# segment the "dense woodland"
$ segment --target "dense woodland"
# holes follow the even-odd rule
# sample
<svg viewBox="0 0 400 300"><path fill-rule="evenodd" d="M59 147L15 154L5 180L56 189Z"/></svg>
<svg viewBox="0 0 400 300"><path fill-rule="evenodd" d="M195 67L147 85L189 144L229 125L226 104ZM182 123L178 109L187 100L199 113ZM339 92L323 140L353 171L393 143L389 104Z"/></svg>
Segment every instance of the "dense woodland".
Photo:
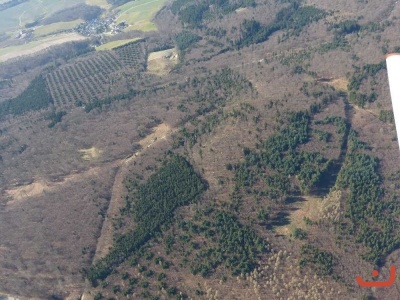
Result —
<svg viewBox="0 0 400 300"><path fill-rule="evenodd" d="M346 205L346 213L344 222L337 224L340 233L354 235L357 242L362 243L368 247L368 252L362 255L364 258L378 265L382 264L386 255L398 247L400 240L398 225L396 217L400 211L397 197L390 195L385 195L385 191L381 186L382 182L382 178L379 172L379 161L380 160L359 150L369 149L367 144L360 142L355 131L351 131L349 135L348 147L349 148L345 163L338 176L336 185L340 188L348 188L350 192Z"/></svg>
<svg viewBox="0 0 400 300"><path fill-rule="evenodd" d="M96 284L97 280L106 278L113 270L117 266L126 260L163 228L169 225L173 218L175 210L180 206L187 205L196 201L203 191L207 188L207 184L196 174L192 166L182 157L178 155L172 155L159 169L156 173L151 176L145 184L139 185L135 182L131 182L127 189L133 189L132 201L134 201L132 208L132 217L137 223L136 228L130 232L118 238L111 252L88 270L86 275L92 284Z"/></svg>
<svg viewBox="0 0 400 300"><path fill-rule="evenodd" d="M315 152L313 153L296 151L297 146L308 142L310 138L310 128L311 116L309 112L299 112L297 113L292 113L286 116L288 124L277 133L265 141L262 145L261 151L253 151L248 148L244 148L245 162L239 164L234 167L235 171L235 179L237 191L242 188L245 191L269 198L277 202L284 203L287 197L299 191L306 194L317 188L319 183L325 172L329 171L331 162L323 157L320 153ZM291 184L291 177L296 178L297 185ZM266 189L257 189L261 182ZM239 203L235 203L235 209L240 209Z"/></svg>
<svg viewBox="0 0 400 300"><path fill-rule="evenodd" d="M201 27L204 20L220 15L225 15L233 12L237 9L241 7L255 7L257 3L253 0L242 0L238 1L220 0L208 0L204 2L200 3L195 3L192 1L179 0L172 3L171 8L172 13L178 15L181 22L186 25L193 28L196 27Z"/></svg>
<svg viewBox="0 0 400 300"><path fill-rule="evenodd" d="M281 30L286 30L288 35L298 35L302 30L306 26L325 17L326 13L322 10L316 8L312 6L304 6L300 7L298 2L294 2L288 7L283 9L277 13L275 20L272 24L268 24L264 25L255 20L244 20L240 27L241 29L241 38L234 43L239 48L248 46L255 43L261 43L265 41L274 33Z"/></svg>
<svg viewBox="0 0 400 300"><path fill-rule="evenodd" d="M372 64L366 65L361 68L356 68L355 72L351 78L348 85L349 93L349 101L359 106L364 107L368 103L374 102L377 98L377 93L373 91L366 93L360 92L360 88L363 82L364 81L369 78L374 78L378 72L382 70L386 70L386 62L382 61L381 63L377 64Z"/></svg>
<svg viewBox="0 0 400 300"><path fill-rule="evenodd" d="M47 107L51 104L53 104L53 99L50 94L47 88L45 80L42 76L38 76L37 78L33 80L25 91L20 95L14 99L11 99L0 103L0 118L4 117L9 114L11 114L15 116L24 114L29 111L35 110L39 110Z"/></svg>
<svg viewBox="0 0 400 300"><path fill-rule="evenodd" d="M201 250L196 253L190 267L192 273L195 275L199 273L203 277L207 277L216 270L215 269L221 265L230 270L232 276L235 276L252 272L258 265L258 255L268 251L267 243L260 238L250 227L244 226L232 215L223 211L215 211L210 216L212 221L204 221L201 226L194 225L198 233L203 234L216 245Z"/></svg>

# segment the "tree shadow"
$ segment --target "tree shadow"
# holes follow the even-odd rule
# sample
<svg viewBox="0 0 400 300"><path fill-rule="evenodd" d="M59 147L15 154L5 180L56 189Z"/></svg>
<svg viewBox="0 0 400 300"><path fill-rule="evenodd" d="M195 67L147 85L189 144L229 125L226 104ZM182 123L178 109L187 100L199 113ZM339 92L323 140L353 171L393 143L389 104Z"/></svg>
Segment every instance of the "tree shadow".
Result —
<svg viewBox="0 0 400 300"><path fill-rule="evenodd" d="M269 230L274 229L272 228L278 226L282 226L289 225L290 224L289 215L291 215L287 212L280 212L266 225L266 229Z"/></svg>
<svg viewBox="0 0 400 300"><path fill-rule="evenodd" d="M285 201L285 204L290 205L296 203L303 202L307 201L302 197L300 196L289 196L291 197L287 197Z"/></svg>

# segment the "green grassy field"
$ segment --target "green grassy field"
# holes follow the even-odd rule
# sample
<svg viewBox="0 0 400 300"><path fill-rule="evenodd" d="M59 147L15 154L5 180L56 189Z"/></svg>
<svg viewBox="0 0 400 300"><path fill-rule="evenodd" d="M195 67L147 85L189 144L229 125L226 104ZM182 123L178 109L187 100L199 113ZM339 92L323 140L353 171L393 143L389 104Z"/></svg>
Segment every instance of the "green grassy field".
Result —
<svg viewBox="0 0 400 300"><path fill-rule="evenodd" d="M0 12L0 32L13 32L19 29L20 26L23 26L27 23L33 22L37 20L50 15L58 11L81 3L85 3L85 0L70 0L66 1L44 0L32 0L10 8ZM104 1L99 0L95 2L102 2ZM94 2L95 0L89 0Z"/></svg>
<svg viewBox="0 0 400 300"><path fill-rule="evenodd" d="M34 35L35 37L39 37L57 33L61 32L65 30L72 29L72 28L85 21L81 20L73 20L75 21L65 22L59 22L39 27L34 31Z"/></svg>
<svg viewBox="0 0 400 300"><path fill-rule="evenodd" d="M21 45L8 47L4 48L0 48L0 62L13 58L17 56L27 55L35 53L45 49L48 47L56 45L67 42L79 40L84 39L83 37L75 33L69 33L63 34L55 35L47 37L42 37L37 40Z"/></svg>
<svg viewBox="0 0 400 300"><path fill-rule="evenodd" d="M43 0L31 0L29 1L0 12L0 33L8 33L13 34L20 28L26 24L47 17L56 12L75 5L83 3L99 6L107 10L111 9L111 5L105 0L71 0L67 1ZM138 30L149 31L158 29L152 21L154 16L164 4L167 0L139 0L135 1L129 2L115 9L119 16L118 21L126 20L130 26L125 31ZM64 26L60 24L56 26ZM68 27L68 23L64 25ZM38 34L43 36L43 33Z"/></svg>
<svg viewBox="0 0 400 300"><path fill-rule="evenodd" d="M39 40L37 41L33 41L22 45L6 47L7 48L0 48L0 59L1 57L1 56L10 53L25 50L27 50L33 47L40 45L41 41Z"/></svg>
<svg viewBox="0 0 400 300"><path fill-rule="evenodd" d="M139 38L135 38L133 39L128 39L113 41L102 45L96 48L96 51L109 50L110 50L119 46L125 45L125 44L141 39Z"/></svg>
<svg viewBox="0 0 400 300"><path fill-rule="evenodd" d="M131 2L127 3L117 8L119 10L117 22L126 21L130 26L125 29L125 31L136 30L146 31L157 30L156 25L152 21L155 15L162 7L167 0L138 0Z"/></svg>
<svg viewBox="0 0 400 300"><path fill-rule="evenodd" d="M89 5L103 7L101 8L107 9L111 8L111 5L105 0L86 0L85 3Z"/></svg>
<svg viewBox="0 0 400 300"><path fill-rule="evenodd" d="M7 33L12 36L16 34L18 30L27 24L47 17L58 11L83 3L90 5L96 5L108 10L112 7L104 0L71 0L67 1L41 0L31 0L24 3L0 12L0 33ZM152 21L155 15L163 6L166 0L139 0L129 2L113 10L117 13L117 22L126 21L129 25L124 31L138 30L145 31L157 30L156 26ZM9 57L12 52L16 51L25 53L32 47L36 48L43 42L43 38L48 38L49 35L60 33L64 30L71 29L80 23L81 20L67 22L59 22L39 27L35 30L34 35L37 40L21 46L13 47L9 47L5 49L0 49L0 54L2 61ZM119 40L101 46L96 50L104 50L111 49L132 41L134 40Z"/></svg>

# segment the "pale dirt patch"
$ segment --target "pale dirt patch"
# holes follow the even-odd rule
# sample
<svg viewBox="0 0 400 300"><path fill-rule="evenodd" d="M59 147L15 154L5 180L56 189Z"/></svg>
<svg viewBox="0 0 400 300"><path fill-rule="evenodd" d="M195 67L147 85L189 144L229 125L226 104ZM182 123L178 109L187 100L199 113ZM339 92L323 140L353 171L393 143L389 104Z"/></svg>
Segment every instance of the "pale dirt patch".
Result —
<svg viewBox="0 0 400 300"><path fill-rule="evenodd" d="M303 201L296 202L293 206L296 209L290 215L290 224L286 226L277 227L276 231L281 234L288 235L292 234L296 228L306 229L307 225L305 223L304 218L308 218L312 221L318 221L324 219L336 220L339 215L340 202L342 194L339 190L333 191L324 198L314 197L302 197Z"/></svg>
<svg viewBox="0 0 400 300"><path fill-rule="evenodd" d="M101 155L103 151L96 148L97 147L91 147L93 148L85 149L80 149L79 151L81 154L83 160L89 161L93 160L97 158Z"/></svg>
<svg viewBox="0 0 400 300"><path fill-rule="evenodd" d="M38 181L31 184L19 187L12 189L6 191L6 193L14 199L13 201L9 201L8 204L12 204L17 201L25 198L37 196L41 194L46 190L49 188L49 187L46 182L42 181Z"/></svg>
<svg viewBox="0 0 400 300"><path fill-rule="evenodd" d="M339 78L337 79L333 79L332 81L328 82L327 83L335 88L335 89L343 91L347 91L348 89L348 80L347 80L344 78Z"/></svg>
<svg viewBox="0 0 400 300"><path fill-rule="evenodd" d="M8 60L14 58L21 56L35 54L33 53L39 52L52 46L74 41L83 40L87 38L75 33L69 33L65 34L61 34L56 36L45 38L39 41L35 41L22 46L10 47L10 51L8 51L0 56L0 63ZM32 46L30 47L30 43Z"/></svg>
<svg viewBox="0 0 400 300"><path fill-rule="evenodd" d="M175 130L171 128L168 124L162 123L153 129L153 132L141 140L138 143L142 148L143 149L136 152L126 159L125 160L124 164L129 164L131 160L138 156L142 151L151 146L159 140L161 140L166 139L169 135L175 131Z"/></svg>
<svg viewBox="0 0 400 300"><path fill-rule="evenodd" d="M246 8L241 7L237 9L234 11L237 13L243 12L249 10Z"/></svg>
<svg viewBox="0 0 400 300"><path fill-rule="evenodd" d="M38 180L30 184L20 186L5 190L5 192L11 200L7 202L7 206L14 205L19 203L32 197L39 196L45 192L52 191L57 188L67 183L77 181L82 179L82 176L87 177L91 177L99 173L100 167L96 167L88 170L82 173L71 174L67 176L63 177L62 181L55 182L51 182L43 180Z"/></svg>
<svg viewBox="0 0 400 300"><path fill-rule="evenodd" d="M165 138L167 134L171 132L171 128L168 124L162 123L153 129L153 132L141 140L139 143L143 148L149 147L155 142L159 139Z"/></svg>
<svg viewBox="0 0 400 300"><path fill-rule="evenodd" d="M178 55L177 51L174 47L173 49L171 49L155 52L150 53L149 58L148 56L147 69L148 73L159 75L165 75L169 73L169 72L172 68L174 66L178 63Z"/></svg>
<svg viewBox="0 0 400 300"><path fill-rule="evenodd" d="M0 299L7 300L22 300L22 298L17 298L13 296L1 293L0 294Z"/></svg>

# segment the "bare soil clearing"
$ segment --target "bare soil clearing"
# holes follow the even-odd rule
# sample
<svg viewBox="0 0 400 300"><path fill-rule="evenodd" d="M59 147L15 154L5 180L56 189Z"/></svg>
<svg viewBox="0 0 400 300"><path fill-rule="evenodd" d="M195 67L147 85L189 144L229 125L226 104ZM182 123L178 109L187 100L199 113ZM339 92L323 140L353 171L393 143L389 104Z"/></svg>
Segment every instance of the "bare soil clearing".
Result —
<svg viewBox="0 0 400 300"><path fill-rule="evenodd" d="M237 9L236 8L235 12L238 13L246 11L248 11L248 9L246 8L241 7Z"/></svg>
<svg viewBox="0 0 400 300"><path fill-rule="evenodd" d="M307 218L314 222L319 220L328 218L333 220L337 218L340 206L341 192L339 191L334 191L324 198L312 197L301 197L301 201L296 202L294 205L294 209L289 218L290 220L290 224L286 226L279 227L275 230L280 233L288 236L293 233L294 229L299 228L304 229L308 228L304 220Z"/></svg>
<svg viewBox="0 0 400 300"><path fill-rule="evenodd" d="M338 79L333 79L333 80L328 82L328 84L339 90L343 91L347 91L348 90L347 85L348 87L348 80L347 80L344 78L336 78Z"/></svg>
<svg viewBox="0 0 400 300"><path fill-rule="evenodd" d="M93 148L85 149L80 149L79 151L82 155L82 159L86 160L88 161L93 160L97 158L101 155L103 151L96 148L97 147L91 147Z"/></svg>
<svg viewBox="0 0 400 300"><path fill-rule="evenodd" d="M30 184L17 187L6 190L5 193L12 199L7 202L7 206L12 206L20 203L33 197L39 196L47 192L54 191L59 187L71 182L75 182L80 180L83 178L95 176L99 172L100 168L96 167L88 170L82 173L72 174L64 177L62 181L56 182L51 182L40 179Z"/></svg>
<svg viewBox="0 0 400 300"><path fill-rule="evenodd" d="M148 73L159 75L166 75L172 68L172 67L178 63L178 56L177 52L175 48L166 50L150 53L147 65Z"/></svg>

